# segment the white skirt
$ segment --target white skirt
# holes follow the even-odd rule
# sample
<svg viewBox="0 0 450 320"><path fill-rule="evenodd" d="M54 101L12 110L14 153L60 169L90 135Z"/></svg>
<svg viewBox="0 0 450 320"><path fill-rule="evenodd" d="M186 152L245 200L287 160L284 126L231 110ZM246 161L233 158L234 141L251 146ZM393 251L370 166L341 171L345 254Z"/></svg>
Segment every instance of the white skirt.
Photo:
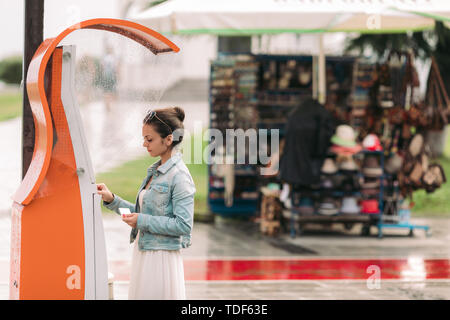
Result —
<svg viewBox="0 0 450 320"><path fill-rule="evenodd" d="M185 286L183 262L180 250L152 250L140 251L138 247L139 234L135 241L132 259L129 291L128 300L182 300L186 299L185 292Z"/></svg>

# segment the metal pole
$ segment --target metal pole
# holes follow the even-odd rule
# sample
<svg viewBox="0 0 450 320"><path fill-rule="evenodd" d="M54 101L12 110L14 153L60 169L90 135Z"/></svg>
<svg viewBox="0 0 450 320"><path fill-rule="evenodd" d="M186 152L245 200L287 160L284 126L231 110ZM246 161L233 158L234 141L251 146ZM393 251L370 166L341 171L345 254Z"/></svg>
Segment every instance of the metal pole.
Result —
<svg viewBox="0 0 450 320"><path fill-rule="evenodd" d="M35 52L39 46L43 41L43 34L44 0L25 0L24 13L24 44L23 67L23 74L22 78L23 84L23 107L22 130L22 180L25 175L30 165L34 149L35 136L34 135L34 122L28 98L26 86L26 78L28 67Z"/></svg>

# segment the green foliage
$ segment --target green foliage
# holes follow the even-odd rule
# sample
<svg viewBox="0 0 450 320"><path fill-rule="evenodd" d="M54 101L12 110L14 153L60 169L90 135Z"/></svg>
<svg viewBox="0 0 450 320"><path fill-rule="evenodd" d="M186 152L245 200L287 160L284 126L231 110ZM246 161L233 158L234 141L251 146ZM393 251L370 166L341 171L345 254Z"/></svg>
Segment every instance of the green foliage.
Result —
<svg viewBox="0 0 450 320"><path fill-rule="evenodd" d="M435 27L437 38L436 48L434 52L434 56L439 67L442 78L446 88L447 93L450 93L450 58L449 60L450 54L450 31L442 22L437 22Z"/></svg>
<svg viewBox="0 0 450 320"><path fill-rule="evenodd" d="M425 32L416 32L409 34L363 34L349 41L345 50L346 54L354 50L361 54L363 53L365 49L370 48L377 57L383 57L387 52L394 51L405 51L412 48L419 57L419 58L424 59L428 58L432 53L433 49L430 43L432 36Z"/></svg>
<svg viewBox="0 0 450 320"><path fill-rule="evenodd" d="M0 95L0 121L3 121L15 118L21 116L22 112L22 95L21 91L16 93L5 93Z"/></svg>
<svg viewBox="0 0 450 320"><path fill-rule="evenodd" d="M6 83L13 84L20 84L22 77L22 56L13 56L3 59L5 60L0 61L0 80Z"/></svg>
<svg viewBox="0 0 450 320"><path fill-rule="evenodd" d="M145 8L148 9L146 8L150 8L165 2L168 0L151 0L153 1L149 1L146 6Z"/></svg>

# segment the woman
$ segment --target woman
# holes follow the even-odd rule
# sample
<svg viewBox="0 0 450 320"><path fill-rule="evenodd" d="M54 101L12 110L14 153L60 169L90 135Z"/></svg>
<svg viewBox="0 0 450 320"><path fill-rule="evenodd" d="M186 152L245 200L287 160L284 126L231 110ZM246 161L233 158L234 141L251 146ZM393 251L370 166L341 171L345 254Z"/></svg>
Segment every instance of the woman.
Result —
<svg viewBox="0 0 450 320"><path fill-rule="evenodd" d="M129 299L185 299L185 289L183 264L180 249L190 246L190 237L193 224L194 196L196 190L190 173L183 161L181 154L176 146L182 141L183 123L185 115L183 109L177 107L149 111L143 122L142 133L144 140L143 145L153 157L159 156L160 160L149 167L146 177L142 183L136 199L136 204L131 203L110 192L104 183L97 184L98 194L102 195L104 206L118 213L120 208L129 208L132 213L121 219L132 227L130 242L136 241L134 247L132 262L129 293Z"/></svg>

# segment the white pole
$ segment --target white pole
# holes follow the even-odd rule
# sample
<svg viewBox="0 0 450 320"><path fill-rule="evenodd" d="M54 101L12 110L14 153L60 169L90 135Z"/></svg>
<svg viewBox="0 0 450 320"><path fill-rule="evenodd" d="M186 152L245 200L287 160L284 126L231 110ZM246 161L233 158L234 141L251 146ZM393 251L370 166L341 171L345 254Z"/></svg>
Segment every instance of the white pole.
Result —
<svg viewBox="0 0 450 320"><path fill-rule="evenodd" d="M319 36L319 62L318 60L319 68L319 72L318 78L319 82L318 87L319 94L318 95L318 99L319 103L324 104L326 100L326 71L325 58L323 40L324 36L322 32Z"/></svg>
<svg viewBox="0 0 450 320"><path fill-rule="evenodd" d="M314 54L313 53L312 60L312 77L313 75L312 90L313 98L314 100L318 100L318 57Z"/></svg>

